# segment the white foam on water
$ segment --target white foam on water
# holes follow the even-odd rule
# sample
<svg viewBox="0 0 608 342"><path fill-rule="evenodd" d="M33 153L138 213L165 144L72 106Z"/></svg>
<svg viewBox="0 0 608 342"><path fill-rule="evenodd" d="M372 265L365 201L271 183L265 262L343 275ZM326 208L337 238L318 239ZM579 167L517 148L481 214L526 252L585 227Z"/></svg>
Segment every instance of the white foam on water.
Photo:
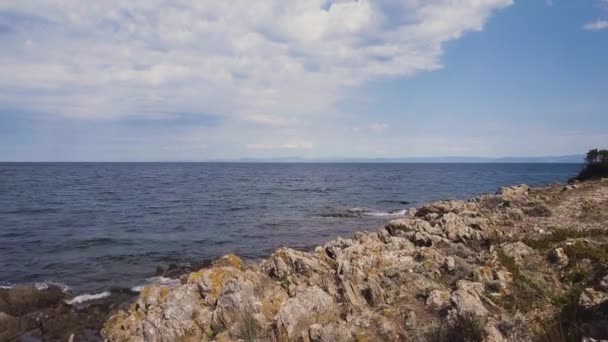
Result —
<svg viewBox="0 0 608 342"><path fill-rule="evenodd" d="M131 291L136 292L140 292L147 286L155 285L164 287L173 288L182 284L179 279L170 278L166 277L158 276L154 276L156 277L151 277L146 279L146 284L142 285L138 285L131 288Z"/></svg>
<svg viewBox="0 0 608 342"><path fill-rule="evenodd" d="M69 300L65 300L66 304L70 305L79 304L89 301L102 299L110 296L111 295L109 291L104 291L104 292L93 294L85 294L77 296Z"/></svg>
<svg viewBox="0 0 608 342"><path fill-rule="evenodd" d="M45 281L43 282L38 282L34 283L34 288L40 291L48 289L50 286L54 286L58 287L63 291L61 292L66 293L70 291L70 287L67 285L63 283L50 281Z"/></svg>
<svg viewBox="0 0 608 342"><path fill-rule="evenodd" d="M370 212L364 213L364 215L382 217L394 217L403 216L407 215L408 211L408 209L406 209L402 210L393 212Z"/></svg>

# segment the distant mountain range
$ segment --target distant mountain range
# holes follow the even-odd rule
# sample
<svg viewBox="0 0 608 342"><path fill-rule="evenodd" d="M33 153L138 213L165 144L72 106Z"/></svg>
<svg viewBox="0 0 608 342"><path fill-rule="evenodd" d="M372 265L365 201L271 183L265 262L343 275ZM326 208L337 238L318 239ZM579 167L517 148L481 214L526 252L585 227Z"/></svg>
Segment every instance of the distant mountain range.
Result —
<svg viewBox="0 0 608 342"><path fill-rule="evenodd" d="M393 158L307 158L293 157L271 158L250 158L228 159L220 159L208 160L215 162L312 162L357 163L453 163L571 163L578 164L584 162L584 155L565 155L563 156L550 156L528 157L498 157L494 158L490 157L415 157Z"/></svg>

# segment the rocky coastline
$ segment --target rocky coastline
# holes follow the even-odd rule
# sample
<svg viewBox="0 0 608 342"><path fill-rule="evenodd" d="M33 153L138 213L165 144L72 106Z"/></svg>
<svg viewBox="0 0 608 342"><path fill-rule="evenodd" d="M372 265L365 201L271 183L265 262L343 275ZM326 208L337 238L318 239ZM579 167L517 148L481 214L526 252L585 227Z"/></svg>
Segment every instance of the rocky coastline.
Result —
<svg viewBox="0 0 608 342"><path fill-rule="evenodd" d="M498 192L463 201L455 200L437 202L409 211L405 217L391 221L378 231L357 233L351 238L338 238L308 252L283 247L261 262L247 262L234 255L225 256L205 267L181 275L172 286L147 286L138 295L127 293L115 294L99 302L91 301L81 308L66 304L64 296L51 287L42 290L21 288L0 290L0 341L68 340L73 341L475 341L556 341L608 339L608 181L592 181L581 183L531 188L525 185L501 188ZM76 315L72 323L64 326L66 315Z"/></svg>

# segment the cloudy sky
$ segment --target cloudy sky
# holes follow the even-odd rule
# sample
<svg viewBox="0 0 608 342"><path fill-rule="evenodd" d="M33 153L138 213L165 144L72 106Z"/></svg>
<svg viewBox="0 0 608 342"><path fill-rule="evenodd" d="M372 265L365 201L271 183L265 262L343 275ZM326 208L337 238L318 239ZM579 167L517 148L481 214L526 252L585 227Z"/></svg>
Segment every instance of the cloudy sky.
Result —
<svg viewBox="0 0 608 342"><path fill-rule="evenodd" d="M298 156L308 158L349 157L470 156L531 156L581 153L590 147L608 145L608 0L222 0L107 0L101 1L61 0L0 0L0 160L87 161L205 160L219 158Z"/></svg>

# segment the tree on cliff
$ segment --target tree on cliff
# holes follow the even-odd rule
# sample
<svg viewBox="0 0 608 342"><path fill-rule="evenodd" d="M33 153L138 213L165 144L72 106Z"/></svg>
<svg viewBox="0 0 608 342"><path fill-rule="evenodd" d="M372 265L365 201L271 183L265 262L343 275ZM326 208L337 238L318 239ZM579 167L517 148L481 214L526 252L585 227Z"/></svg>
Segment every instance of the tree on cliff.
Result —
<svg viewBox="0 0 608 342"><path fill-rule="evenodd" d="M608 178L608 150L604 150L592 149L587 154L585 160L585 165L583 169L576 178L572 179L582 181L605 178Z"/></svg>

